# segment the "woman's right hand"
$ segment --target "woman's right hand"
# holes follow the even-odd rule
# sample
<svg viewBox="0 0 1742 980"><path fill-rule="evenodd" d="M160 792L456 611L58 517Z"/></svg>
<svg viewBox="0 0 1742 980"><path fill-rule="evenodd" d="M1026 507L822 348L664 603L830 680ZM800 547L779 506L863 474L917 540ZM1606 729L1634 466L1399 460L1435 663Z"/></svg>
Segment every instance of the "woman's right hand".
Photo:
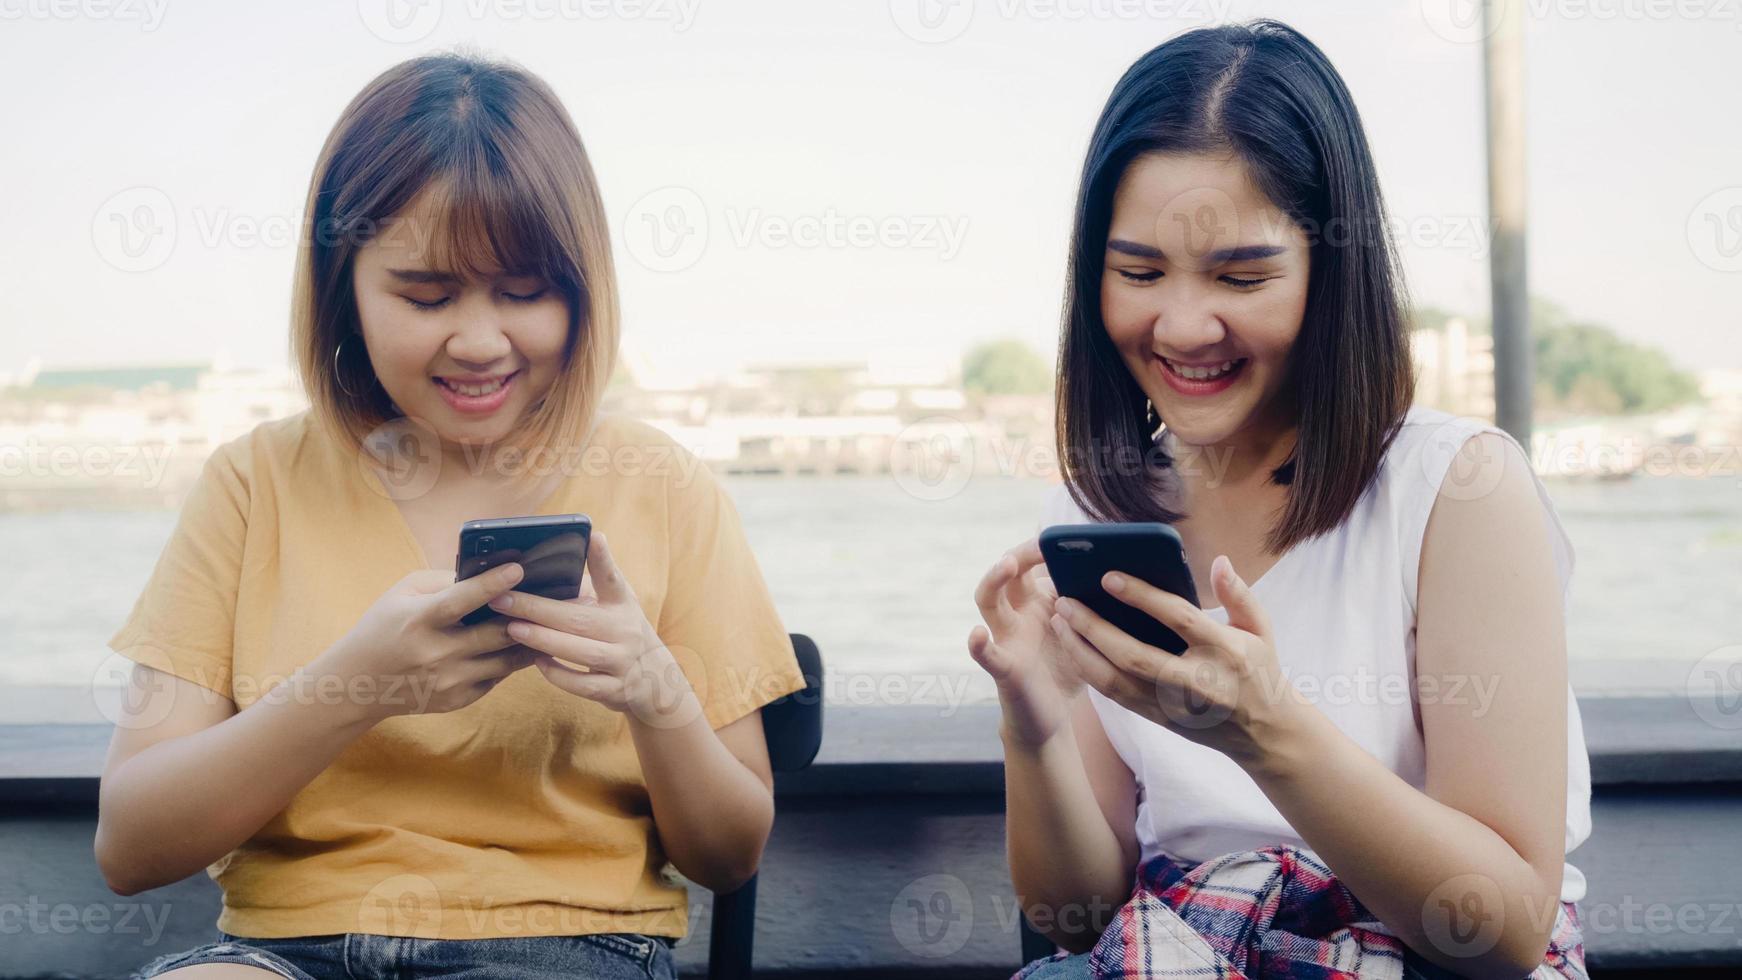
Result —
<svg viewBox="0 0 1742 980"><path fill-rule="evenodd" d="M974 594L985 625L974 627L968 638L969 653L996 681L1002 706L1005 735L1036 749L1070 724L1070 707L1084 685L1074 671L1050 625L1058 595L1044 565L1038 538L1032 538L1003 555L983 577Z"/></svg>
<svg viewBox="0 0 1742 980"><path fill-rule="evenodd" d="M497 616L475 625L460 624L461 618L520 583L523 573L520 563L510 562L468 579L454 582L453 573L431 568L412 572L393 586L364 613L355 626L317 661L316 673L343 677L345 690L369 720L377 721L398 715L454 711L477 700L510 674L535 662L537 654L511 640L506 632L509 618Z"/></svg>

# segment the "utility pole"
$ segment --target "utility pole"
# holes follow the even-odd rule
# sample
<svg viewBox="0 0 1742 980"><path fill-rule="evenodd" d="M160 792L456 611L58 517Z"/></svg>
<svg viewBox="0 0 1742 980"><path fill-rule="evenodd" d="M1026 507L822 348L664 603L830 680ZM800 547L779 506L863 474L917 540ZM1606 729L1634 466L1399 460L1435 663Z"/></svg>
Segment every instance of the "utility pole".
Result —
<svg viewBox="0 0 1742 980"><path fill-rule="evenodd" d="M1491 226L1491 314L1497 425L1512 435L1529 453L1532 426L1533 358L1526 270L1526 172L1524 82L1524 0L1483 0L1485 92L1489 213Z"/></svg>

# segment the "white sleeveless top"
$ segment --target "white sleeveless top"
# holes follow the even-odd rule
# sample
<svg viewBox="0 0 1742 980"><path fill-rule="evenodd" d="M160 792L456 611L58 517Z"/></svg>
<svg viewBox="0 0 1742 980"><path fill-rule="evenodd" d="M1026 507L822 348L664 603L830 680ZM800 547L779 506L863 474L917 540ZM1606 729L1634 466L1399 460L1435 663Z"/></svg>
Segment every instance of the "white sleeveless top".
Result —
<svg viewBox="0 0 1742 980"><path fill-rule="evenodd" d="M1424 741L1414 700L1417 575L1425 526L1454 457L1467 439L1482 431L1505 433L1482 422L1417 407L1410 411L1372 484L1348 518L1335 531L1293 546L1251 587L1273 622L1283 672L1347 735L1413 787L1425 787ZM1090 688L1089 695L1113 746L1138 780L1137 835L1143 861L1161 853L1192 863L1231 852L1281 844L1308 847L1242 769L1223 754L1188 740L1120 706ZM1570 852L1590 834L1590 773L1579 710L1568 685L1566 849ZM1548 522L1564 603L1573 565L1572 548L1541 480L1535 482ZM1090 522L1061 485L1047 502L1041 526ZM1563 875L1561 901L1578 901L1585 895L1585 877L1568 862ZM1444 697L1463 696L1478 705L1486 694L1474 686L1459 693L1447 687ZM1225 609L1207 611L1225 624Z"/></svg>

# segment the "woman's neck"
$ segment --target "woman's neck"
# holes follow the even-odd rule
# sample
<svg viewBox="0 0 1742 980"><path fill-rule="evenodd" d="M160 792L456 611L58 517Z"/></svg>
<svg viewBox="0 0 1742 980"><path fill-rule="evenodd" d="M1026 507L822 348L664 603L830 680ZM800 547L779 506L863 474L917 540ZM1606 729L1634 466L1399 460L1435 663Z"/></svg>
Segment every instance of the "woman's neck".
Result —
<svg viewBox="0 0 1742 980"><path fill-rule="evenodd" d="M439 452L426 445L422 446L398 445L387 447L386 459L375 453L363 454L381 481L394 490L390 494L402 510L464 512L466 519L530 515L553 495L565 475L561 466L551 465L536 467L540 472L526 472L533 464L530 460L511 467L507 459L493 456L478 447L443 445Z"/></svg>
<svg viewBox="0 0 1742 980"><path fill-rule="evenodd" d="M1272 481L1274 471L1288 461L1296 446L1298 430L1291 425L1245 427L1228 439L1206 444L1185 444L1168 434L1168 450L1175 460L1186 513L1219 509L1218 504L1245 504L1286 492Z"/></svg>
<svg viewBox="0 0 1742 980"><path fill-rule="evenodd" d="M485 453L473 446L468 452L456 447L456 451L445 458L441 477L437 482L436 492L456 498L471 498L516 510L516 514L527 515L549 498L564 477L561 465L552 465L551 459L561 460L561 455L550 457L543 454L521 457L517 461Z"/></svg>

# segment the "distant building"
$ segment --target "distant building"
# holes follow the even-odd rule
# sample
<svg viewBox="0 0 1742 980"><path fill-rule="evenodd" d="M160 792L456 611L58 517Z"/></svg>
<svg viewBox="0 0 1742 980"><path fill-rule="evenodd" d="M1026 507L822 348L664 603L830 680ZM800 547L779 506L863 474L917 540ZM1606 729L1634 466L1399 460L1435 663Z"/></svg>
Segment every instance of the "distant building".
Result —
<svg viewBox="0 0 1742 980"><path fill-rule="evenodd" d="M603 396L603 410L642 419L661 429L720 472L754 474L875 474L967 470L1047 477L1055 473L1051 395L969 397L960 387L960 363L883 360L755 364L711 379L689 381L639 370L623 361ZM42 370L34 361L0 392L0 508L177 504L212 451L262 423L307 409L302 389L290 368L236 369L220 360L214 363Z"/></svg>
<svg viewBox="0 0 1742 980"><path fill-rule="evenodd" d="M1452 316L1438 329L1419 329L1412 332L1411 345L1417 380L1416 402L1458 415L1492 420L1495 416L1493 343L1490 335L1472 333L1466 320Z"/></svg>
<svg viewBox="0 0 1742 980"><path fill-rule="evenodd" d="M1701 444L1714 447L1727 447L1742 444L1742 370L1720 369L1703 372L1699 376L1701 393L1705 400L1704 416L1699 427L1698 439Z"/></svg>
<svg viewBox="0 0 1742 980"><path fill-rule="evenodd" d="M910 466L936 452L967 459L976 469L990 467L1031 443L1051 451L1051 396L984 398L971 402L960 386L960 362L933 359L884 357L872 360L797 361L753 364L695 388L649 387L628 364L607 396L605 408L641 418L660 428L715 467L727 473L838 474L884 473ZM1050 472L1050 456L1045 465L1028 467Z"/></svg>
<svg viewBox="0 0 1742 980"><path fill-rule="evenodd" d="M40 507L173 504L191 484L211 451L268 420L293 414L307 407L300 385L288 369L237 370L219 363L43 369L35 361L0 390L0 507L19 509Z"/></svg>

